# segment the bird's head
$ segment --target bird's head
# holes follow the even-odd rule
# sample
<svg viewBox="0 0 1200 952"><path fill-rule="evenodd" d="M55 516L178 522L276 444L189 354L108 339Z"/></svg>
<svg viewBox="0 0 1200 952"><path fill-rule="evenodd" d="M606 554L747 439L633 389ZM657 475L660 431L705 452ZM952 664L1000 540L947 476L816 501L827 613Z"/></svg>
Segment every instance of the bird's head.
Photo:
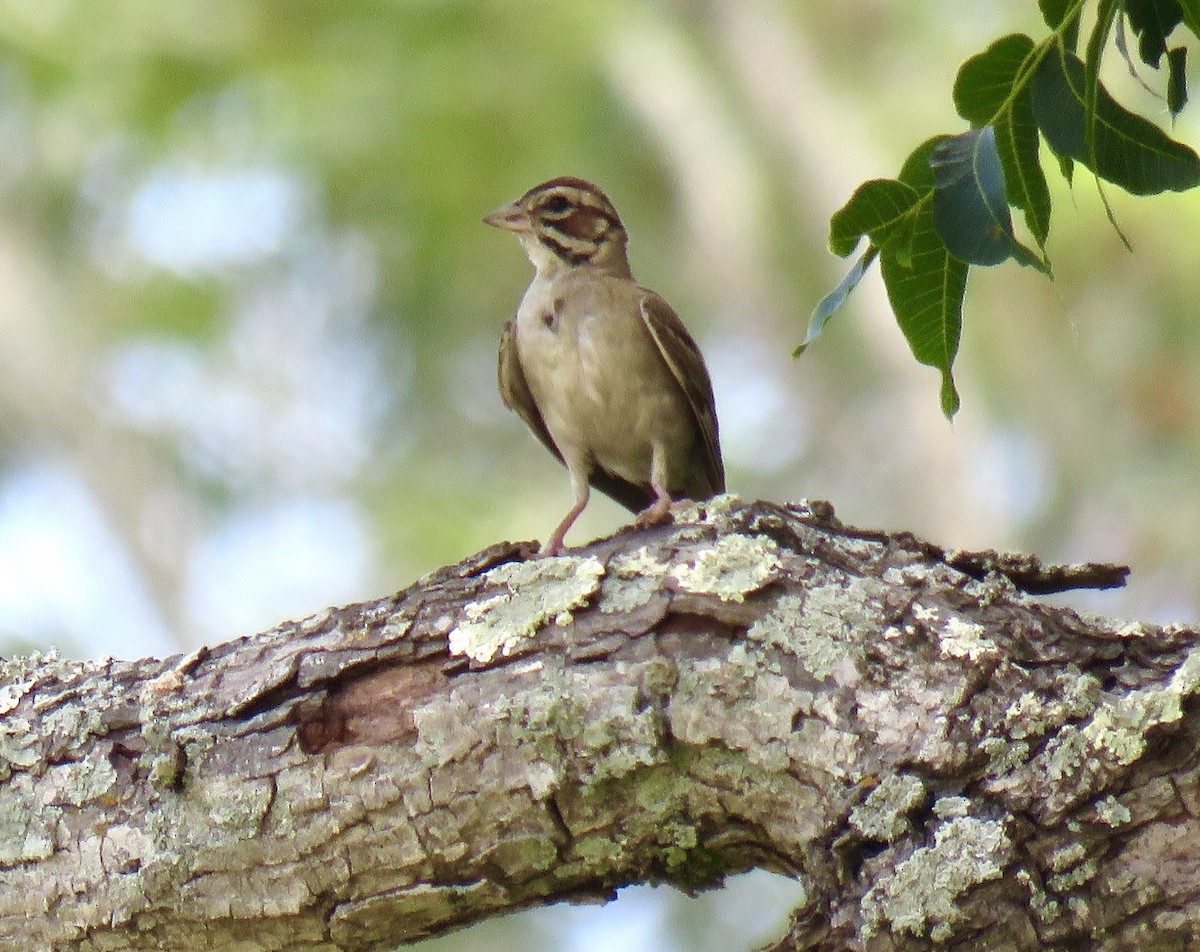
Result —
<svg viewBox="0 0 1200 952"><path fill-rule="evenodd" d="M625 251L627 234L612 203L598 187L582 179L571 177L559 177L532 188L520 198L497 209L483 219L484 223L516 233L539 274L548 275L575 268L595 268L626 276L630 274Z"/></svg>

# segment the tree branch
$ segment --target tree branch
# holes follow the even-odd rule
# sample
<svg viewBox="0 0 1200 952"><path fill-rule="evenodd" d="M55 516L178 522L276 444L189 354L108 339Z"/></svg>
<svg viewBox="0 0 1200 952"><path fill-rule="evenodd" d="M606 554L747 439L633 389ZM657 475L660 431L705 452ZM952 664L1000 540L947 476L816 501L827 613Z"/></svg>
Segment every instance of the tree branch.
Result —
<svg viewBox="0 0 1200 952"><path fill-rule="evenodd" d="M608 897L618 885L656 879L694 890L718 884L724 874L761 866L802 877L808 895L776 949L1131 948L1155 941L1200 942L1200 866L1196 866L1200 659L1195 631L1097 620L1035 602L1022 592L1114 583L1117 566L1055 567L993 553L951 554L914 538L845 528L826 504L785 508L722 496L669 526L625 531L561 558L526 560L529 547L501 543L386 600L341 608L188 656L136 662L71 662L48 656L4 662L0 676L0 942L5 949L196 949L381 950L552 899Z"/></svg>

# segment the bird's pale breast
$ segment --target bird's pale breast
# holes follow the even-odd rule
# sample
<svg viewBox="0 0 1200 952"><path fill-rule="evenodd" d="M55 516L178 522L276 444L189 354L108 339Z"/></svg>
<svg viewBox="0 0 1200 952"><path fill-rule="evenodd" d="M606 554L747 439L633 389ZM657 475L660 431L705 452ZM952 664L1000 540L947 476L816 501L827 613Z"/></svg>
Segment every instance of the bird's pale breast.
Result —
<svg viewBox="0 0 1200 952"><path fill-rule="evenodd" d="M550 282L534 280L523 300L517 317L517 347L524 373L547 428L565 458L593 462L633 483L648 485L653 444L658 441L667 450L668 459L687 460L695 436L685 396L659 354L641 319L637 296L643 293L634 283L622 280L598 280L594 274L584 284L567 275Z"/></svg>

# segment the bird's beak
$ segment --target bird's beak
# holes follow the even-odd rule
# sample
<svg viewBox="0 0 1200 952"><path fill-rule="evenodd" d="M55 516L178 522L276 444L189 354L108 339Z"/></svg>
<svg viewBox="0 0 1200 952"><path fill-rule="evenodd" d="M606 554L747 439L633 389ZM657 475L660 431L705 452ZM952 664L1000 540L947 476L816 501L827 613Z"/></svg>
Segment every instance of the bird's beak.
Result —
<svg viewBox="0 0 1200 952"><path fill-rule="evenodd" d="M519 233L532 231L532 227L528 213L516 200L498 208L482 219L484 223L499 228Z"/></svg>

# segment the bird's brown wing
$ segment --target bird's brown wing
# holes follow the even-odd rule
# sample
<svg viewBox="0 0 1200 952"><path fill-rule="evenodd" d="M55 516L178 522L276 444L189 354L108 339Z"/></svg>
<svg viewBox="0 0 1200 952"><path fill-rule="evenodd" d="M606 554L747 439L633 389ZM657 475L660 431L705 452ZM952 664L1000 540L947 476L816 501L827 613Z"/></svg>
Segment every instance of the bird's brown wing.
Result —
<svg viewBox="0 0 1200 952"><path fill-rule="evenodd" d="M519 357L516 338L516 326L514 317L507 322L502 333L499 349L498 372L499 389L504 403L517 413L543 445L565 466L565 461L547 428L528 385ZM636 485L595 465L587 478L590 484L633 512L639 512L655 500L655 495L649 487Z"/></svg>
<svg viewBox="0 0 1200 952"><path fill-rule="evenodd" d="M560 462L565 462L546 426L530 390L520 363L516 337L516 317L507 321L501 336L498 359L498 382L500 393L505 404L519 415L533 433Z"/></svg>
<svg viewBox="0 0 1200 952"><path fill-rule="evenodd" d="M653 292L645 290L640 307L643 320L664 361L687 398L696 427L702 438L703 458L698 460L711 496L725 491L725 477L719 442L718 424L711 381L700 350L681 320L666 301Z"/></svg>

